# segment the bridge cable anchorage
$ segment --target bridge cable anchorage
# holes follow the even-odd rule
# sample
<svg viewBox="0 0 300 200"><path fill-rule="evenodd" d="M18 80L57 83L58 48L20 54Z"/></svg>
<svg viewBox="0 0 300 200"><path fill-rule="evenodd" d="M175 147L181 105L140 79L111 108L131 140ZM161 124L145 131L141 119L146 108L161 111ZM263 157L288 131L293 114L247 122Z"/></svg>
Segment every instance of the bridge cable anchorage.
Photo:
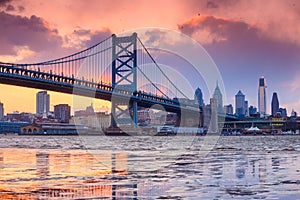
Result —
<svg viewBox="0 0 300 200"><path fill-rule="evenodd" d="M161 72L171 84L176 90L186 98L189 99L182 91L178 89L178 88L167 76L160 67L154 59L148 50L142 42L139 37L137 37L140 43L146 52L149 56L152 61Z"/></svg>

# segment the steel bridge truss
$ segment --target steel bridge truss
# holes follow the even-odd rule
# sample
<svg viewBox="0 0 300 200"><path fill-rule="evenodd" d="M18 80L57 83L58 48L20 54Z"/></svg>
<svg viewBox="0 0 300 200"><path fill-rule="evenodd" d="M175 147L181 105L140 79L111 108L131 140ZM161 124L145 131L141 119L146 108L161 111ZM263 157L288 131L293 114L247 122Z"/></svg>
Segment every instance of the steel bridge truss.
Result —
<svg viewBox="0 0 300 200"><path fill-rule="evenodd" d="M137 92L137 35L138 34L134 33L130 36L122 37L118 37L115 35L112 36L112 85L113 89L124 89L131 92ZM137 110L137 101L133 100L129 98L124 100L113 95L113 92L111 102L112 102L111 111L112 116L111 119L111 123L112 127L116 127L120 124L127 124L138 125Z"/></svg>

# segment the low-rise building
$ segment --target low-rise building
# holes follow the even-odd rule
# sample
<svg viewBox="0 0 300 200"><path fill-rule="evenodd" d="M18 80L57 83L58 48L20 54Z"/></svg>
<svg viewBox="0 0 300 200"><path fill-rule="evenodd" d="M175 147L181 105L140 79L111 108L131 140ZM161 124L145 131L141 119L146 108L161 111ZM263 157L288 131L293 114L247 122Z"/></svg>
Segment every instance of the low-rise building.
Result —
<svg viewBox="0 0 300 200"><path fill-rule="evenodd" d="M5 121L7 122L0 122L0 133L4 134L9 133L18 133L16 134L20 133L20 128L23 126L28 124L28 122L11 122Z"/></svg>
<svg viewBox="0 0 300 200"><path fill-rule="evenodd" d="M88 128L86 126L74 125L67 124L63 123L43 123L41 124L27 124L20 127L19 133L23 135L30 134L36 134L59 135L75 135L80 133L84 133L88 132Z"/></svg>
<svg viewBox="0 0 300 200"><path fill-rule="evenodd" d="M99 112L89 115L75 116L70 119L70 124L77 125L83 125L93 129L100 130L109 127L111 122L111 115L103 112Z"/></svg>

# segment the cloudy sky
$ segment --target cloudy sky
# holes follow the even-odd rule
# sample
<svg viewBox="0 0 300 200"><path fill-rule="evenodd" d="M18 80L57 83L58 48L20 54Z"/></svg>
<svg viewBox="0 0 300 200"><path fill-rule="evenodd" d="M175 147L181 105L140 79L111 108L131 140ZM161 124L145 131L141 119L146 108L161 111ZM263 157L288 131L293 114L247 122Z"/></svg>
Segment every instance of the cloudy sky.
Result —
<svg viewBox="0 0 300 200"><path fill-rule="evenodd" d="M212 0L167 0L163 1L133 0L53 0L49 1L25 0L0 0L0 61L22 63L38 62L70 54L89 46L112 34L143 27L156 27L165 28L181 32L191 37L200 43L205 48L217 65L222 75L227 95L225 102L234 104L234 95L241 89L251 105L257 106L258 78L265 75L267 82L267 103L270 104L272 93L277 91L281 107L287 107L290 114L292 108L300 112L300 50L300 1L292 0L279 1L273 0L266 1ZM35 112L35 94L37 90L1 85L0 101L5 104L5 112L11 112L15 110ZM72 103L72 97L51 92L51 106L60 103ZM209 102L207 95L204 102ZM101 101L97 106L103 106Z"/></svg>

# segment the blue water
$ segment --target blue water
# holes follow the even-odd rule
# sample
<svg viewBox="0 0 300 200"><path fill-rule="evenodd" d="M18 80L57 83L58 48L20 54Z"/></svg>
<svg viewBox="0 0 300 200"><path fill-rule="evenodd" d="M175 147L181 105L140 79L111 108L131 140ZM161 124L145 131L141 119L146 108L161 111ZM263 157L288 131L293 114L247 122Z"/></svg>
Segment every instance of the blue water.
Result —
<svg viewBox="0 0 300 200"><path fill-rule="evenodd" d="M32 136L0 135L0 199L143 199L300 199L300 136L206 136L196 137L192 136L180 137L117 137L95 136L82 137L74 136Z"/></svg>

